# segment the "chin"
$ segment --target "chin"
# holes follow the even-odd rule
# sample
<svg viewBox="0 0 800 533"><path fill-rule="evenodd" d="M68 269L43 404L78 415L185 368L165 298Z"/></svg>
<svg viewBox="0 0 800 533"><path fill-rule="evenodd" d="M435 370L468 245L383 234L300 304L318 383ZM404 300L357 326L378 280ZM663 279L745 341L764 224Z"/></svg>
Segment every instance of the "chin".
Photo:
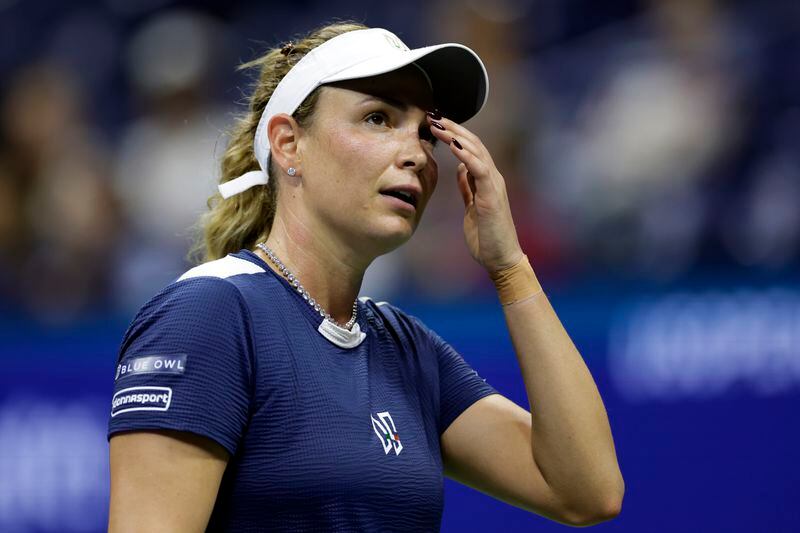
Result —
<svg viewBox="0 0 800 533"><path fill-rule="evenodd" d="M376 247L380 252L378 255L382 255L390 252L407 242L412 236L416 229L416 221L406 220L401 223L394 223L390 225L386 225L380 228L376 228L367 236L363 237L374 242Z"/></svg>

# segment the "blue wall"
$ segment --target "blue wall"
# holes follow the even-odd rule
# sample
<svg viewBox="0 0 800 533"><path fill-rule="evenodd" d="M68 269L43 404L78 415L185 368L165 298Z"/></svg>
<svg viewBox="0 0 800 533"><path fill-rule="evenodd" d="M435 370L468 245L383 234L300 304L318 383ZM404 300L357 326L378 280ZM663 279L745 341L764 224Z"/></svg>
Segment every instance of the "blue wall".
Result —
<svg viewBox="0 0 800 533"><path fill-rule="evenodd" d="M577 285L568 293L550 294L553 304L593 373L607 409L626 486L623 513L616 519L597 528L618 531L793 531L798 517L797 498L800 484L798 415L800 372L800 290L794 283L775 286L741 286L726 282L711 290L688 283L666 291L606 282ZM5 320L2 324L2 368L0 389L0 531L101 531L106 523L108 474L105 428L118 343L127 324L127 318L104 317L66 328L36 326L25 322ZM529 407L499 306L493 301L432 306L409 302L404 308L423 319L459 349L483 377L516 403ZM556 531L563 526L515 508L448 480L442 531L495 531Z"/></svg>

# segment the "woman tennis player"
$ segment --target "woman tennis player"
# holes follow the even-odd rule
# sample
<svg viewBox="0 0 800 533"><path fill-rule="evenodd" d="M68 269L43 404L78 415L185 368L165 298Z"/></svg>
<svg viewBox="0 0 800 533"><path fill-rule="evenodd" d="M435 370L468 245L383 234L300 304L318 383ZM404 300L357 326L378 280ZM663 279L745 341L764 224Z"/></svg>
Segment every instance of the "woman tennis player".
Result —
<svg viewBox="0 0 800 533"><path fill-rule="evenodd" d="M110 531L439 531L443 506L443 474L517 507L572 526L609 520L620 512L624 489L606 413L592 377L551 306L518 242L502 176L479 138L460 124L480 111L489 92L486 72L478 55L460 44L444 44L411 50L391 32L355 24L333 24L247 64L261 70L248 113L235 129L223 160L220 188L204 221L205 262L182 275L145 304L127 330L119 354L109 425L111 477ZM451 346L421 322L390 304L357 297L365 270L375 258L400 246L412 236L437 183L437 165L431 152L441 142L460 163L455 180L465 206L464 231L469 252L495 282L533 412L514 404L481 379Z"/></svg>

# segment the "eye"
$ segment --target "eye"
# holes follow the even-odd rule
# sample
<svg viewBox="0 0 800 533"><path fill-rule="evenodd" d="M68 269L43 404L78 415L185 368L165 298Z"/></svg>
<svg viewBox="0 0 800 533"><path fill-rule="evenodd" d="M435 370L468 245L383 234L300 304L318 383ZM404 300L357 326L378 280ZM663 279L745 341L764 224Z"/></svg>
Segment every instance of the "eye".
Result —
<svg viewBox="0 0 800 533"><path fill-rule="evenodd" d="M386 113L379 111L375 111L377 112L372 112L367 115L365 119L368 122L375 125L383 126L388 123L388 117Z"/></svg>
<svg viewBox="0 0 800 533"><path fill-rule="evenodd" d="M434 147L438 144L438 137L437 139L426 124L419 131L419 135L420 139L429 143Z"/></svg>

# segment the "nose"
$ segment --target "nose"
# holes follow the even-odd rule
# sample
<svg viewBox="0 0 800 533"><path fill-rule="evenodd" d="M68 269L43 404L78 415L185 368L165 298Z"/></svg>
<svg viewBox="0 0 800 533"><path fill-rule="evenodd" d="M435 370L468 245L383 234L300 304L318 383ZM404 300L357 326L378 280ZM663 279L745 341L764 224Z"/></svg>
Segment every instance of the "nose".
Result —
<svg viewBox="0 0 800 533"><path fill-rule="evenodd" d="M409 168L418 173L424 169L427 165L429 160L429 156L415 127L413 130L403 131L403 139L402 148L398 154L398 163L401 168Z"/></svg>

